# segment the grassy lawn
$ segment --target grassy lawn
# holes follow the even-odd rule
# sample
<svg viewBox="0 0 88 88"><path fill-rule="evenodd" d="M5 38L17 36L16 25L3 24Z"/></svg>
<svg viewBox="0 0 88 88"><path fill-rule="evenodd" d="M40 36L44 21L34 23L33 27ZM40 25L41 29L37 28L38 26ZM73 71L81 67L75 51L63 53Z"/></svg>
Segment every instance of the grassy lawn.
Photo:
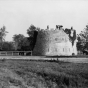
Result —
<svg viewBox="0 0 88 88"><path fill-rule="evenodd" d="M19 59L21 60L0 60L0 88L88 88L88 64L86 63L87 64L81 63L69 63L58 61L59 62L49 61L51 62L47 61L35 61L25 60Z"/></svg>

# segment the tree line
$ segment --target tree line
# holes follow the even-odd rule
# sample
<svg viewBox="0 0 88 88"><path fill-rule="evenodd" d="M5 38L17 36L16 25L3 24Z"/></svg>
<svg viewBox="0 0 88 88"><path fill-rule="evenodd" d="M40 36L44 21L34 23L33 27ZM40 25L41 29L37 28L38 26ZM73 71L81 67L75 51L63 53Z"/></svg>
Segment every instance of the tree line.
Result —
<svg viewBox="0 0 88 88"><path fill-rule="evenodd" d="M30 26L27 30L28 37L26 37L22 34L14 34L13 37L13 41L9 42L10 41L5 41L6 34L9 32L6 31L6 27L4 25L1 29L0 27L0 51L29 51L33 50L34 47L36 42L36 37L38 33L38 32L42 32L43 33L42 29L41 31L40 28L33 26L35 25L30 25ZM84 31L82 31L78 34L77 35L77 41L78 39L77 45L77 49L78 51L82 51L83 53L84 50L88 50L88 25L86 25L86 27L82 30Z"/></svg>
<svg viewBox="0 0 88 88"><path fill-rule="evenodd" d="M0 51L29 51L33 50L35 42L34 44L34 42L35 38L34 40L34 33L38 31L36 30L40 29L34 26L35 25L30 25L30 26L27 30L28 37L26 37L22 34L14 34L13 36L13 40L11 42L7 41L5 41L6 34L9 32L6 31L6 27L4 25L0 30Z"/></svg>

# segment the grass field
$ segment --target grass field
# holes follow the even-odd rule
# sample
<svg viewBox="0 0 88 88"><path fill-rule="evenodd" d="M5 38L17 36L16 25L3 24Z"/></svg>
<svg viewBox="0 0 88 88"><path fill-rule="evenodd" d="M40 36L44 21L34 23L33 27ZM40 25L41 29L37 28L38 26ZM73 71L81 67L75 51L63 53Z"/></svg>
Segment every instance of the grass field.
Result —
<svg viewBox="0 0 88 88"><path fill-rule="evenodd" d="M0 60L0 88L88 88L88 63L73 63L58 61L59 62L49 61L34 61L18 59L17 60L15 59L11 60L13 59L8 60L10 59L2 59L4 60Z"/></svg>

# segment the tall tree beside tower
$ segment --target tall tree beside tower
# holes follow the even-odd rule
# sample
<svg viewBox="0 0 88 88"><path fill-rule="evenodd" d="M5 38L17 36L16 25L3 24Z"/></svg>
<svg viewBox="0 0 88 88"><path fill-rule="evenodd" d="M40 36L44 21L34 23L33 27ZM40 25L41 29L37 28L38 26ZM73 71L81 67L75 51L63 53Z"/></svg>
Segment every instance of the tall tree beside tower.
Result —
<svg viewBox="0 0 88 88"><path fill-rule="evenodd" d="M27 34L29 35L30 43L31 50L33 50L35 46L38 33L39 30L41 30L33 25L29 25L31 26L27 29Z"/></svg>
<svg viewBox="0 0 88 88"><path fill-rule="evenodd" d="M88 50L88 25L86 25L86 29L85 27L83 31L81 31L81 33L77 35L78 42L77 45L78 50L82 51L87 50Z"/></svg>

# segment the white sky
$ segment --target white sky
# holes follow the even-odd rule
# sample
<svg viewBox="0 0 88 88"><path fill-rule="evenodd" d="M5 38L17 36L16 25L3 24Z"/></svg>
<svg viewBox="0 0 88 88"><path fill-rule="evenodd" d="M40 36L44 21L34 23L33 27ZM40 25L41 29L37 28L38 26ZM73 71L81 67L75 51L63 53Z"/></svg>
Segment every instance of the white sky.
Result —
<svg viewBox="0 0 88 88"><path fill-rule="evenodd" d="M14 34L25 34L23 35L27 36L27 30L31 24L36 25L34 26L39 27L43 29L45 29L48 24L50 28L55 28L57 24L58 25L63 25L63 28L71 28L69 27L73 26L73 28L77 30L77 34L78 33L85 28L85 27L88 23L88 1L86 0L0 0L0 28L4 25L6 26L6 30L9 32L6 37L6 40L11 41Z"/></svg>

